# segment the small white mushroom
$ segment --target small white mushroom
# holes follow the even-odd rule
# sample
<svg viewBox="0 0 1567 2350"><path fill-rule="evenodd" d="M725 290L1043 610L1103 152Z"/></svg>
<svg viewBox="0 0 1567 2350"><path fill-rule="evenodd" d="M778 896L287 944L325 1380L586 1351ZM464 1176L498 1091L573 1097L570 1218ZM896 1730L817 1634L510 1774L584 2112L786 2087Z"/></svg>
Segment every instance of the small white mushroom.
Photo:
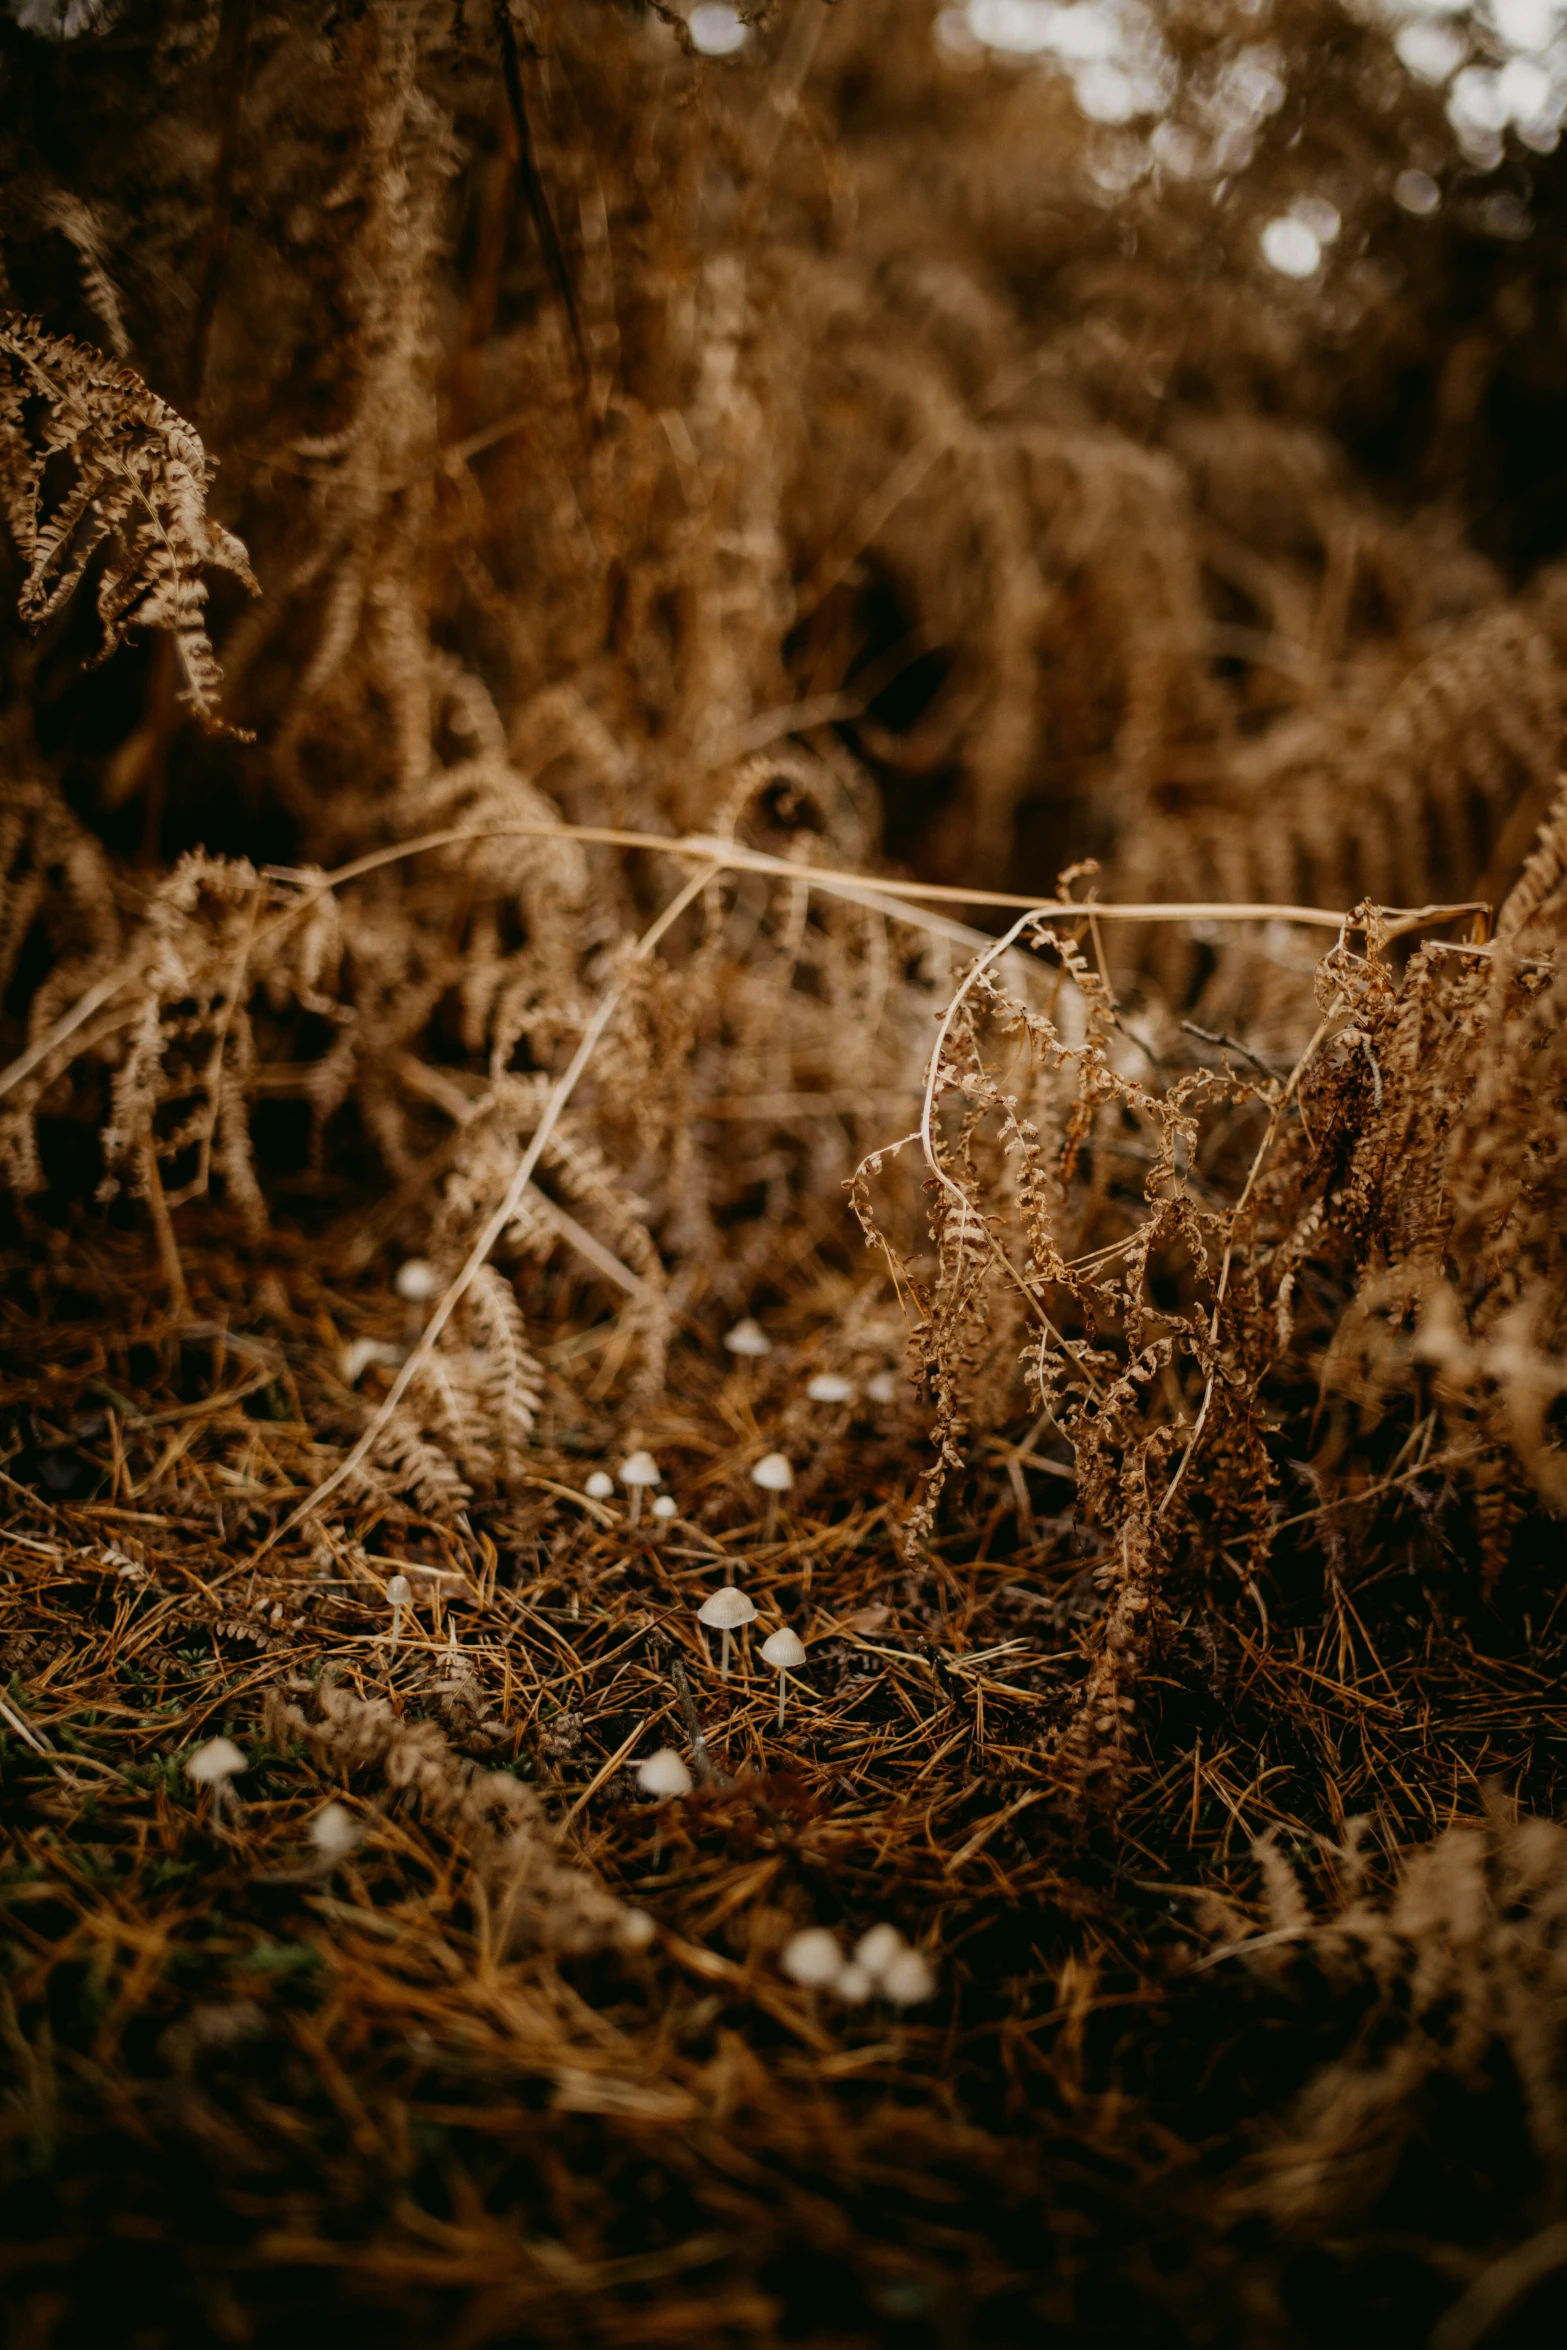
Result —
<svg viewBox="0 0 1567 2350"><path fill-rule="evenodd" d="M899 1931L889 1923L882 1922L872 1927L859 1939L854 1952L855 1963L877 1984L881 1983L888 1969L908 1947Z"/></svg>
<svg viewBox="0 0 1567 2350"><path fill-rule="evenodd" d="M851 1962L844 1966L832 1986L838 1997L850 2004L861 2004L871 1996L874 1986L872 1979L858 1964Z"/></svg>
<svg viewBox="0 0 1567 2350"><path fill-rule="evenodd" d="M588 1498L601 1501L612 1497L615 1489L614 1480L608 1472L601 1469L590 1473L585 1482L584 1491Z"/></svg>
<svg viewBox="0 0 1567 2350"><path fill-rule="evenodd" d="M629 1519L633 1526L639 1522L643 1492L661 1482L661 1474L651 1454L644 1450L634 1451L623 1463L619 1472L621 1481L630 1493Z"/></svg>
<svg viewBox="0 0 1567 2350"><path fill-rule="evenodd" d="M656 1495L650 1507L654 1519L667 1522L678 1515L678 1504L672 1495L665 1494Z"/></svg>
<svg viewBox="0 0 1567 2350"><path fill-rule="evenodd" d="M440 1286L440 1278L434 1266L425 1258L411 1258L398 1266L393 1284L397 1296L409 1304L422 1305L429 1303L436 1295Z"/></svg>
<svg viewBox="0 0 1567 2350"><path fill-rule="evenodd" d="M326 1804L311 1821L309 1833L311 1843L323 1863L335 1865L349 1858L363 1840L363 1828L348 1808L335 1800Z"/></svg>
<svg viewBox="0 0 1567 2350"><path fill-rule="evenodd" d="M672 1749L665 1747L639 1763L636 1773L639 1790L660 1801L687 1796L692 1790L692 1777L682 1758Z"/></svg>
<svg viewBox="0 0 1567 2350"><path fill-rule="evenodd" d="M399 1265L393 1277L393 1288L405 1305L405 1345L409 1350L418 1343L430 1304L440 1293L442 1280L434 1265L424 1258L412 1258Z"/></svg>
<svg viewBox="0 0 1567 2350"><path fill-rule="evenodd" d="M392 1576L386 1587L386 1595L392 1613L391 1646L395 1650L399 1642L401 1617L404 1608L411 1605L413 1597L412 1587L407 1577L400 1572Z"/></svg>
<svg viewBox="0 0 1567 2350"><path fill-rule="evenodd" d="M797 1634L790 1627L783 1627L768 1638L761 1650L762 1660L778 1672L778 1725L781 1730L785 1721L787 1674L800 1668L806 1660L806 1649Z"/></svg>
<svg viewBox="0 0 1567 2350"><path fill-rule="evenodd" d="M794 1482L792 1466L786 1456L776 1451L765 1455L756 1463L751 1472L751 1481L767 1495L763 1527L763 1540L771 1540L776 1529L780 1495L792 1489Z"/></svg>
<svg viewBox="0 0 1567 2350"><path fill-rule="evenodd" d="M724 1335L723 1344L728 1351L741 1358L760 1358L771 1352L771 1342L758 1322L753 1317L745 1317Z"/></svg>
<svg viewBox="0 0 1567 2350"><path fill-rule="evenodd" d="M704 1601L698 1612L698 1621L705 1626L720 1631L722 1638L721 1661L721 1677L728 1678L733 1631L755 1620L757 1611L749 1597L732 1586L725 1586Z"/></svg>
<svg viewBox="0 0 1567 2350"><path fill-rule="evenodd" d="M907 1948L898 1954L883 1971L880 1984L881 1994L893 2004L901 2007L921 2004L934 1996L936 1985L934 1973L927 1959L917 1949Z"/></svg>
<svg viewBox="0 0 1567 2350"><path fill-rule="evenodd" d="M808 1381L806 1392L809 1399L815 1402L827 1404L842 1404L852 1400L855 1392L853 1382L842 1374L822 1371Z"/></svg>
<svg viewBox="0 0 1567 2350"><path fill-rule="evenodd" d="M830 1987L838 1981L845 1968L844 1953L835 1935L825 1928L811 1928L795 1933L784 1946L780 1956L781 1970L798 1984L812 1991Z"/></svg>
<svg viewBox="0 0 1567 2350"><path fill-rule="evenodd" d="M192 1753L187 1762L187 1775L198 1788L211 1788L213 1813L218 1820L223 1817L227 1803L233 1792L231 1783L234 1777L247 1768L246 1756L234 1742L224 1736L217 1736L205 1742Z"/></svg>
<svg viewBox="0 0 1567 2350"><path fill-rule="evenodd" d="M866 1382L866 1392L869 1399L880 1405L890 1404L897 1398L897 1376L890 1369L875 1372Z"/></svg>
<svg viewBox="0 0 1567 2350"><path fill-rule="evenodd" d="M246 1756L233 1741L224 1736L217 1736L205 1742L192 1753L187 1762L187 1774L196 1786L220 1786L247 1768Z"/></svg>

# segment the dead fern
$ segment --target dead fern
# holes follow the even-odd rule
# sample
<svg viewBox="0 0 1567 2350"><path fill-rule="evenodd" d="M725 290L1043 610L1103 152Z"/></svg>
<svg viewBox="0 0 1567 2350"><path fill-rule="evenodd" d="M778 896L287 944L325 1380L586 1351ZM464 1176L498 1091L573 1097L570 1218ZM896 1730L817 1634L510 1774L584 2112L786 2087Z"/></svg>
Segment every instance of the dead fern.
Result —
<svg viewBox="0 0 1567 2350"><path fill-rule="evenodd" d="M440 1731L430 1722L403 1722L383 1699L361 1700L342 1688L326 1686L308 1712L275 1694L268 1719L271 1736L300 1738L341 1767L378 1770L393 1795L407 1794L423 1817L453 1840L490 1906L498 1948L541 1948L569 1955L617 1944L629 1950L646 1946L649 1921L608 1894L589 1874L560 1860L536 1796L509 1773L477 1771L452 1754Z"/></svg>
<svg viewBox="0 0 1567 2350"><path fill-rule="evenodd" d="M204 569L224 568L258 593L243 545L206 512L211 469L198 435L127 367L44 331L40 321L0 314L0 504L26 574L18 604L23 621L37 631L62 610L99 557L96 603L103 660L138 627L166 632L174 642L187 706L209 726L217 726L221 676L206 629ZM67 479L51 492L50 472Z"/></svg>

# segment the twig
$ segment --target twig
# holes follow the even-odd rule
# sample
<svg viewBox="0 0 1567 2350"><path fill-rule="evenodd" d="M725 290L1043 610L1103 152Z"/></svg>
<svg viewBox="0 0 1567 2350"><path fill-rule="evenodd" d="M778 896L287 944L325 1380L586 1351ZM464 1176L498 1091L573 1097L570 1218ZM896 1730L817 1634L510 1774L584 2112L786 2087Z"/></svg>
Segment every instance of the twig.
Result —
<svg viewBox="0 0 1567 2350"><path fill-rule="evenodd" d="M711 1759L683 1660L677 1652L671 1655L670 1670L685 1722L697 1776L704 1784L721 1788L730 1784L726 1776L718 1771Z"/></svg>
<svg viewBox="0 0 1567 2350"><path fill-rule="evenodd" d="M1042 900L1035 896L854 873L787 859L708 835L669 836L617 828L520 819L492 825L447 827L367 854L335 870L274 866L263 868L263 877L314 890L340 887L389 864L447 847L500 838L554 838L711 860L730 869L776 874L907 919L918 919L918 909L897 902L925 900L1029 911L1046 918L1084 918L1089 910L1081 900ZM1280 921L1339 932L1360 927L1346 911L1268 901L1094 901L1091 911L1096 918L1155 923L1184 920ZM1382 934L1387 940L1467 914L1491 914L1489 902L1468 901L1382 910L1389 918ZM986 934L955 928L963 942L989 950L996 942Z"/></svg>
<svg viewBox="0 0 1567 2350"><path fill-rule="evenodd" d="M1560 967L1551 959L1509 954L1509 941L1505 939L1493 943L1430 941L1427 952L1475 957L1490 960L1505 955L1517 968L1553 972Z"/></svg>
<svg viewBox="0 0 1567 2350"><path fill-rule="evenodd" d="M1278 1074L1251 1048L1242 1041L1224 1032L1209 1031L1191 1020L1182 1020L1182 1030L1218 1048L1232 1050L1243 1056L1266 1078L1273 1081Z"/></svg>
<svg viewBox="0 0 1567 2350"><path fill-rule="evenodd" d="M0 1073L0 1097L10 1091L38 1067L103 1005L130 983L136 972L136 964L128 959L101 978L39 1038Z"/></svg>

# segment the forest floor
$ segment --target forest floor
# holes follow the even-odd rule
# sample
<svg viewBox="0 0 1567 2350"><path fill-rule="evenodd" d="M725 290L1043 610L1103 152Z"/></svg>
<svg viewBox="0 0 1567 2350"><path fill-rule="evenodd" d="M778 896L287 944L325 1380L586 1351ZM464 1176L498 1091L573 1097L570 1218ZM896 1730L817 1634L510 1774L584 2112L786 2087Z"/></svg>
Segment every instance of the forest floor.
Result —
<svg viewBox="0 0 1567 2350"><path fill-rule="evenodd" d="M1442 1477L1419 1428L1358 1500L1325 1506L1305 1484L1270 1577L1177 1631L1129 1734L1127 1790L1112 1820L1075 1805L1049 1760L1098 1606L1097 1551L1060 1469L1020 1441L992 1446L917 1568L893 1537L921 1461L912 1402L822 1404L808 1491L768 1530L745 1472L845 1278L827 1251L803 1254L780 1293L766 1361L739 1362L693 1331L676 1346L667 1401L641 1428L680 1514L661 1521L583 1492L591 1469L617 1466L603 1326L560 1329L536 1453L456 1531L369 1503L290 1523L357 1423L343 1350L408 1341L390 1259L338 1274L332 1235L282 1234L263 1255L210 1222L181 1238L186 1297L173 1307L150 1245L92 1215L17 1229L5 1260L0 1776L8 2210L0 2268L18 2346L326 2341L639 2343L1420 2342L1461 2293L1443 2345L1468 2340L1535 2179L1524 2126L1528 2026L1460 2047L1487 1958L1457 1912L1518 1860L1517 1813L1560 1811L1567 1719L1551 1626L1446 1612L1426 1536ZM1365 1902L1398 1901L1398 1850L1412 1840L1448 1857L1434 1910L1462 1963L1423 2063L1407 2062L1420 1966L1365 1929ZM925 1954L935 1995L905 2007L802 1989L779 1962L791 1934L816 1925L854 1941L886 1921ZM695 1610L732 1581L759 1611L725 1679ZM1485 2342L1540 2340L1550 2275L1507 2288ZM634 1764L665 1744L693 1759L691 1795L657 1804L638 1790ZM807 1642L782 1726L759 1640L782 1621ZM192 1783L191 1755L219 1734L243 1750L230 1789ZM393 1638L386 1583L400 1571L413 1589ZM1359 1938L1332 1925L1360 1897Z"/></svg>

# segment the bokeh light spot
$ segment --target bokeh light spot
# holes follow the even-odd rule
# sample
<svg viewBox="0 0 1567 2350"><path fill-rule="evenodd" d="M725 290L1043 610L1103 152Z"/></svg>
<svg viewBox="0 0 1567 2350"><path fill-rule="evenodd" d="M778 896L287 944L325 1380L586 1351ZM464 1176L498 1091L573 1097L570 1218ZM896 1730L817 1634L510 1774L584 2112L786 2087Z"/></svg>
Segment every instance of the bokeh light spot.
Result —
<svg viewBox="0 0 1567 2350"><path fill-rule="evenodd" d="M1303 221L1294 216L1282 216L1269 221L1262 231L1260 242L1263 256L1270 267L1280 274L1295 280L1309 279L1320 266L1322 251L1320 242Z"/></svg>

